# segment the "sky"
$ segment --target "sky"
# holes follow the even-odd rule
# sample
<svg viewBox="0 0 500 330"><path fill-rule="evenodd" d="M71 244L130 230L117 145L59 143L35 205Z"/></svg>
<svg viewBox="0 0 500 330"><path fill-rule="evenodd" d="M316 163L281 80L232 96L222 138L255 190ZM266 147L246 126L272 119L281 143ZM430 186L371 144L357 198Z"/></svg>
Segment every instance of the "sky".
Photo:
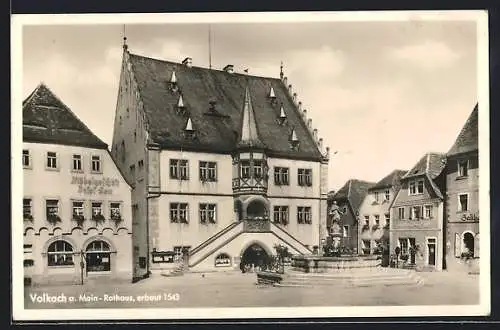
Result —
<svg viewBox="0 0 500 330"><path fill-rule="evenodd" d="M302 103L324 143L332 151L329 166L329 190L338 190L349 178L377 182L395 169L409 170L426 152L448 152L477 101L477 40L476 23L471 21L412 21L392 22L306 22L284 23L212 23L212 68L221 69L227 64L233 64L237 73L249 68L249 74L279 78L280 61L283 61L285 75ZM122 53L123 25L95 25L62 25L24 26L23 31L23 98L27 97L42 81L102 140L111 145ZM151 57L180 62L186 57L192 57L194 66L209 67L208 24L178 24L127 24L125 28L129 52Z"/></svg>

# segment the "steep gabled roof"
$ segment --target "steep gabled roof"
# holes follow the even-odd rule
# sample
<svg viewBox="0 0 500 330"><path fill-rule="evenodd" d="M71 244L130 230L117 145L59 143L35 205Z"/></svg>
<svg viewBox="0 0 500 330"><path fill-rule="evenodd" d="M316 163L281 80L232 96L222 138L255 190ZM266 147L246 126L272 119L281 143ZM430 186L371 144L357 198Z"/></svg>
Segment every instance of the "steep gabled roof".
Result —
<svg viewBox="0 0 500 330"><path fill-rule="evenodd" d="M336 192L332 195L328 197L333 200L348 200L353 210L357 210L360 206L365 197L368 192L369 188L375 184L372 182L365 181L354 179L350 179Z"/></svg>
<svg viewBox="0 0 500 330"><path fill-rule="evenodd" d="M107 149L107 145L95 135L90 130L48 87L41 83L23 102L23 141L27 142L60 144L102 149Z"/></svg>
<svg viewBox="0 0 500 330"><path fill-rule="evenodd" d="M447 156L452 156L454 155L468 152L478 150L478 105L477 103L472 112L464 125L457 138L455 142L448 152Z"/></svg>
<svg viewBox="0 0 500 330"><path fill-rule="evenodd" d="M369 188L369 191L380 189L388 188L396 186L398 186L401 179L408 171L406 170L400 170L396 169L379 181Z"/></svg>
<svg viewBox="0 0 500 330"><path fill-rule="evenodd" d="M428 175L432 180L439 176L444 168L446 164L446 154L442 153L431 152L425 154L413 167L412 169L405 174L402 178L403 179L424 175Z"/></svg>
<svg viewBox="0 0 500 330"><path fill-rule="evenodd" d="M265 145L269 155L320 160L322 156L302 117L283 83L280 79L267 78L203 68L150 58L129 53L129 62L138 86L140 97L143 103L151 139L163 148L180 148L202 151L232 153L242 135L242 121L246 90L248 88L260 140ZM186 110L196 129L196 139L188 140L183 138L183 129L187 119L176 111L180 93L182 96ZM293 126L300 143L297 150L291 149L289 139ZM287 114L287 123L283 125L278 124L281 102ZM175 70L177 92L169 88L170 78ZM271 86L276 96L276 102L272 103L269 94ZM216 112L209 110L209 104L214 99Z"/></svg>
<svg viewBox="0 0 500 330"><path fill-rule="evenodd" d="M428 153L424 155L408 173L401 178L401 180L410 179L415 177L419 177L423 176L427 178L436 196L443 198L442 193L434 180L441 174L444 169L446 165L446 154L442 153Z"/></svg>

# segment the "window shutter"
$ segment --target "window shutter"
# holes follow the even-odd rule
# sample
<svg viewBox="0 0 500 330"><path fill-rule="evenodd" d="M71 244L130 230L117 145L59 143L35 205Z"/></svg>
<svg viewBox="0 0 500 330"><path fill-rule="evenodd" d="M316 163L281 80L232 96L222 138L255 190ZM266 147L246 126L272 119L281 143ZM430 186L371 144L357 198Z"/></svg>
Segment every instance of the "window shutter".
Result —
<svg viewBox="0 0 500 330"><path fill-rule="evenodd" d="M455 257L460 257L461 255L461 239L460 234L456 233L455 234L455 247L454 245L455 251Z"/></svg>
<svg viewBox="0 0 500 330"><path fill-rule="evenodd" d="M480 248L479 234L478 232L475 236L474 241L474 256L475 258L479 258L480 252L479 254Z"/></svg>

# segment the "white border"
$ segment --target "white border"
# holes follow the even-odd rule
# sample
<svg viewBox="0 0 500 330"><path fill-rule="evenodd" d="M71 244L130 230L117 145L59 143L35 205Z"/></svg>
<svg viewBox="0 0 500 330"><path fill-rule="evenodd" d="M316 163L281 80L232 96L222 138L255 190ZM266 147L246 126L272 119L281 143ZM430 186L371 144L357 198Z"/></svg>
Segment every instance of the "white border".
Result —
<svg viewBox="0 0 500 330"><path fill-rule="evenodd" d="M22 106L22 25L107 24L158 24L203 23L213 22L222 23L325 22L330 21L357 22L370 22L421 20L446 21L468 20L477 22L478 50L477 58L479 115L479 163L481 171L480 182L480 209L484 219L489 220L489 119L488 22L487 11L428 11L350 12L226 13L141 14L13 15L11 23L11 64L12 106L11 110L12 140L11 172L12 182L12 242L21 242L23 238L23 230L18 220L21 215L21 196L23 196L23 169L21 160L22 138L21 129L22 115L20 110ZM135 319L155 319L160 315L165 319L277 318L336 317L443 316L486 315L490 313L490 234L482 235L480 254L481 280L480 305L464 306L411 306L327 307L271 308L160 308L122 309L64 309L64 320L105 320L114 319L125 320L131 317ZM22 250L13 248L12 280L13 316L14 321L29 320L61 320L61 311L56 309L42 310L24 310ZM480 232L489 233L490 222L482 220L480 224Z"/></svg>

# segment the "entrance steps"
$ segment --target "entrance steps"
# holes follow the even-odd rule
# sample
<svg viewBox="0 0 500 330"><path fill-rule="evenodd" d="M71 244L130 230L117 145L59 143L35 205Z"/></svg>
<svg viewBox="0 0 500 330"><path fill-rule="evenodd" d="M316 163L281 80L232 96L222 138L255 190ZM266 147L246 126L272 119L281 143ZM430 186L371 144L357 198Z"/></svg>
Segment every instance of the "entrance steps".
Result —
<svg viewBox="0 0 500 330"><path fill-rule="evenodd" d="M325 286L360 287L374 286L383 285L387 286L406 285L418 286L423 284L423 279L412 271L380 268L381 269L366 271L344 271L328 273L305 273L290 271L283 275L283 280L279 283L275 283L274 286L287 287L302 287Z"/></svg>
<svg viewBox="0 0 500 330"><path fill-rule="evenodd" d="M185 275L184 274L187 270L188 272L188 267L183 263L180 263L172 269L166 272L162 272L161 275L167 277L172 277Z"/></svg>

